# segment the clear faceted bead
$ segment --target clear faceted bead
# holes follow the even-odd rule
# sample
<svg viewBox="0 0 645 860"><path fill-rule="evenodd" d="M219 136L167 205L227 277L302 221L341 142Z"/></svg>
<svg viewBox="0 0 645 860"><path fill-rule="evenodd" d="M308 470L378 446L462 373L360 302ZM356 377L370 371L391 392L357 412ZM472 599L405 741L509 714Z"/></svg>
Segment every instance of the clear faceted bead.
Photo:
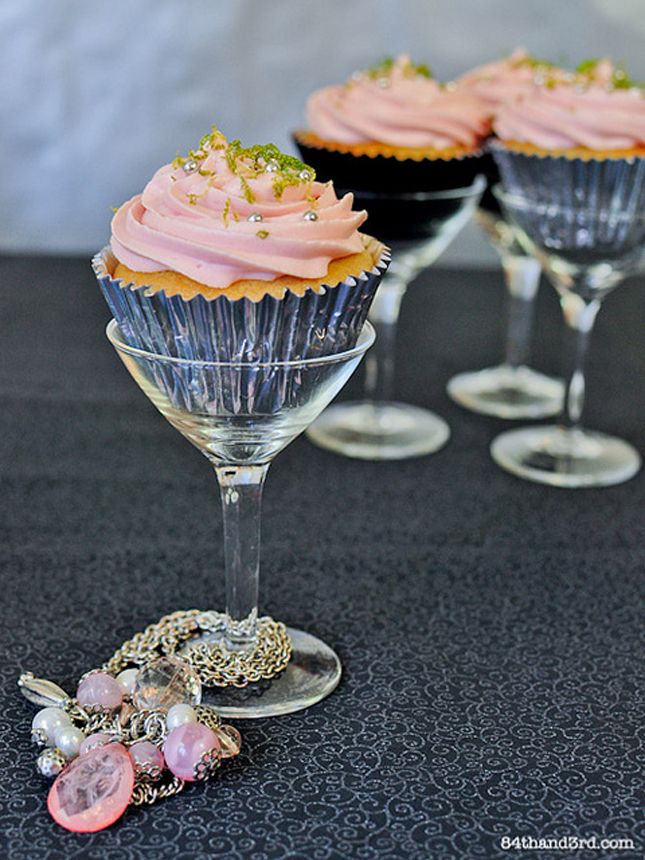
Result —
<svg viewBox="0 0 645 860"><path fill-rule="evenodd" d="M242 742L241 736L238 730L231 725L224 724L214 731L220 743L221 749L221 757L224 759L233 757L239 754Z"/></svg>
<svg viewBox="0 0 645 860"><path fill-rule="evenodd" d="M183 703L193 705L201 703L201 681L196 671L184 661L174 657L161 657L146 665L139 671L134 684L133 698L136 708L150 710L160 709L165 710L176 704Z"/></svg>

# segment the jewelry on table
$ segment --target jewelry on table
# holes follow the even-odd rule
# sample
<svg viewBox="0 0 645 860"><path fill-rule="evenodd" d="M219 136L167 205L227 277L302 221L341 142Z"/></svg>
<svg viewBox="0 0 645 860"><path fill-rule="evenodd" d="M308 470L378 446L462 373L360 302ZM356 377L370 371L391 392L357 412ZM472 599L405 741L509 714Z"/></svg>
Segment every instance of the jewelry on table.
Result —
<svg viewBox="0 0 645 860"><path fill-rule="evenodd" d="M74 698L53 682L24 672L17 682L26 700L42 708L32 720L32 740L43 748L36 762L41 775L55 779L48 796L48 810L57 823L73 832L94 832L113 824L129 807L150 804L183 791L186 782L207 780L215 775L223 760L239 754L242 738L235 727L223 724L214 708L201 704L202 685L242 687L262 679L270 679L285 668L291 656L291 646L285 626L267 617L258 620L259 634L256 647L249 653L231 653L217 644L200 644L177 657L178 648L203 631L215 634L224 629L225 615L188 609L168 615L124 643L103 666L82 676Z"/></svg>

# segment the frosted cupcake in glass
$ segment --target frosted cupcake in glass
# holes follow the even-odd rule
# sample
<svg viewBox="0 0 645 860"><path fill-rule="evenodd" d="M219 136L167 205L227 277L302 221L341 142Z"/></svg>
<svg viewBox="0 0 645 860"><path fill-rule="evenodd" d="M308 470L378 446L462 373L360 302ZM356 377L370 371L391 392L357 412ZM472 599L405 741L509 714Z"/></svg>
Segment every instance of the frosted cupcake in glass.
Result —
<svg viewBox="0 0 645 860"><path fill-rule="evenodd" d="M519 238L540 263L560 296L568 342L565 407L557 426L528 428L503 434L492 445L493 456L502 467L524 478L564 487L603 486L627 480L640 469L640 454L624 440L584 428L581 423L585 392L584 361L592 328L602 302L626 277L642 268L645 236L645 90L631 82L621 69L614 72L610 83L556 84L537 89L518 101L502 107L495 120L497 139L491 146L503 180L497 195Z"/></svg>
<svg viewBox="0 0 645 860"><path fill-rule="evenodd" d="M477 99L433 79L428 68L402 56L357 73L344 84L328 86L311 94L307 104L307 129L296 131L293 136L303 158L314 166L321 177L333 179L337 187L354 193L358 203L369 211L369 229L392 248L393 261L370 316L378 331L376 348L368 359L365 400L331 407L310 430L309 437L321 445L349 456L383 460L423 455L438 451L450 437L447 423L425 408L395 401L393 379L395 329L401 301L408 285L443 252L472 214L485 183L479 177L482 143L490 129L490 110Z"/></svg>
<svg viewBox="0 0 645 860"><path fill-rule="evenodd" d="M282 153L273 145L244 147L215 130L201 139L198 148L159 169L142 192L118 208L112 221L110 246L95 258L94 267L106 298L124 336L134 346L191 359L218 360L259 360L286 359L351 348L356 341L388 257L382 244L358 231L368 215L353 209L353 195L338 196L331 183L316 182L315 171L293 156Z"/></svg>

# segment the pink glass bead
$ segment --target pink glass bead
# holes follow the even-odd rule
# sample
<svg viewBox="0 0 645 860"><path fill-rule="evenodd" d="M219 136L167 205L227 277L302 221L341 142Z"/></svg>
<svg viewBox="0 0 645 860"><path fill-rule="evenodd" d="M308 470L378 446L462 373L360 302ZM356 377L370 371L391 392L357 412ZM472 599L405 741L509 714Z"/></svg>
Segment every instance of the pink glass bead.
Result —
<svg viewBox="0 0 645 860"><path fill-rule="evenodd" d="M123 696L123 691L121 686L114 677L104 672L97 672L90 675L79 684L76 695L80 706L100 706L108 709L115 710L122 704Z"/></svg>
<svg viewBox="0 0 645 860"><path fill-rule="evenodd" d="M165 763L163 754L159 748L149 741L140 741L130 745L129 752L135 766L135 770L140 769L146 771L153 769L163 770Z"/></svg>
<svg viewBox="0 0 645 860"><path fill-rule="evenodd" d="M112 736L106 733L101 732L97 732L86 737L81 743L79 750L79 755L82 755L97 747L101 746L109 742Z"/></svg>
<svg viewBox="0 0 645 860"><path fill-rule="evenodd" d="M124 746L116 742L95 748L73 760L57 778L51 788L48 797L48 809L54 820L63 827L74 832L95 832L109 826L121 816L130 802L135 778L133 762Z"/></svg>
<svg viewBox="0 0 645 860"><path fill-rule="evenodd" d="M198 723L188 723L174 729L168 734L164 746L164 755L167 767L176 776L189 781L195 780L195 769L203 754L212 749L220 749L220 743L218 737L208 726Z"/></svg>

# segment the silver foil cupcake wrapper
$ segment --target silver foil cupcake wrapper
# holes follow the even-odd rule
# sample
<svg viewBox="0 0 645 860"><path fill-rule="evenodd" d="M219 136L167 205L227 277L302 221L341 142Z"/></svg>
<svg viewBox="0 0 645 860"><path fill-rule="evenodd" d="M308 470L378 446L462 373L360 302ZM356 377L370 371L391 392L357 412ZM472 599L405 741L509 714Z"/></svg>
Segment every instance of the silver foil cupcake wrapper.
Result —
<svg viewBox="0 0 645 860"><path fill-rule="evenodd" d="M124 284L110 275L116 261L110 249L105 248L92 259L92 265L105 298L126 342L139 349L192 361L223 362L257 362L290 361L346 351L355 345L377 288L390 260L389 252L384 250L377 264L370 270L348 278L333 287L324 287L320 293L308 289L302 297L288 291L282 300L268 295L256 303L244 298L233 301L224 296L209 300L199 295L189 300L176 296L168 296L162 291L149 294L147 288Z"/></svg>
<svg viewBox="0 0 645 860"><path fill-rule="evenodd" d="M645 200L645 158L621 158L585 159L521 153L507 148L497 142L491 142L490 149L500 171L503 186L506 191L535 201L596 211L621 212L629 213L642 210Z"/></svg>
<svg viewBox="0 0 645 860"><path fill-rule="evenodd" d="M500 171L502 185L506 193L518 199L510 212L513 219L533 241L546 250L570 256L582 251L588 263L590 251L598 263L633 253L632 265L639 256L645 236L645 158L603 159L586 159L526 154L505 148L502 144L494 142L489 145ZM523 206L522 200L531 205Z"/></svg>

